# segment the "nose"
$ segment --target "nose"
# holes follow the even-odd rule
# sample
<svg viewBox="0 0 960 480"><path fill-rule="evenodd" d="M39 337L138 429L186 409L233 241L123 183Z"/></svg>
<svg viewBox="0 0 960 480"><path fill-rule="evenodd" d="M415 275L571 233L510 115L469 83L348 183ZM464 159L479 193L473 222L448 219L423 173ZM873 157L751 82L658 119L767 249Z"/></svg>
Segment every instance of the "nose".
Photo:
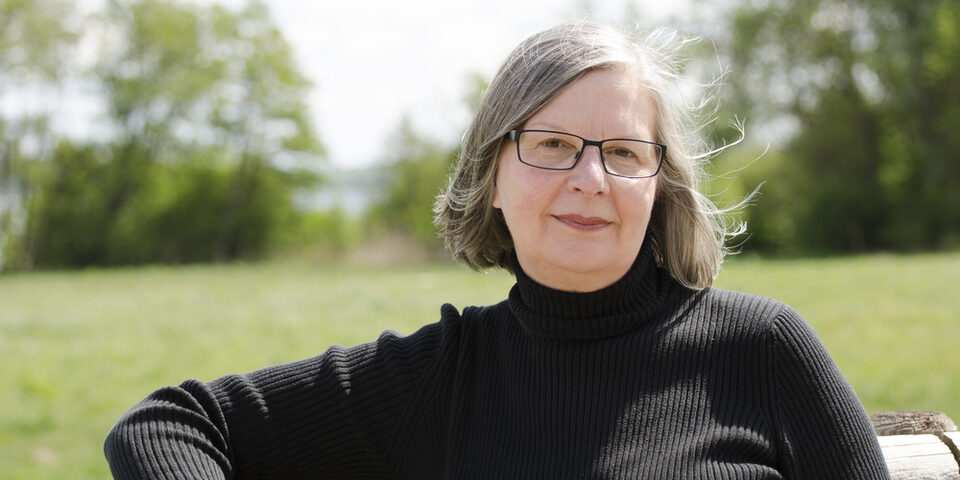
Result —
<svg viewBox="0 0 960 480"><path fill-rule="evenodd" d="M587 145L581 153L577 163L571 171L568 181L568 186L571 191L581 192L590 196L609 193L609 186L599 147L592 145Z"/></svg>

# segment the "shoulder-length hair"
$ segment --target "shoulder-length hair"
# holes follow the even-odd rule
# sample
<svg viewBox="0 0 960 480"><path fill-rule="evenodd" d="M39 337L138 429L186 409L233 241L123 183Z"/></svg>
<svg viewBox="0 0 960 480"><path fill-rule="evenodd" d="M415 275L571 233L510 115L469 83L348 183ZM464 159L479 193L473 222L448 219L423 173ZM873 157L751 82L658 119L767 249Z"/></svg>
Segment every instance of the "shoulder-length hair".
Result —
<svg viewBox="0 0 960 480"><path fill-rule="evenodd" d="M691 288L709 287L716 276L726 253L725 239L743 232L742 224L728 224L723 211L697 189L704 174L704 165L717 150L710 151L702 137L703 126L697 122L705 101L687 101L682 82L680 52L687 42L675 34L659 30L636 40L612 27L582 22L556 26L531 36L514 49L497 73L482 97L479 109L463 138L457 166L444 193L438 196L435 206L435 223L454 258L476 270L498 267L512 271L513 241L500 210L493 207L492 200L502 142L508 131L519 128L536 112L561 92L565 87L590 70L623 68L636 69L642 81L637 88L647 88L656 106L656 141L669 147L660 171L657 191L645 241L651 241L657 264L679 282Z"/></svg>

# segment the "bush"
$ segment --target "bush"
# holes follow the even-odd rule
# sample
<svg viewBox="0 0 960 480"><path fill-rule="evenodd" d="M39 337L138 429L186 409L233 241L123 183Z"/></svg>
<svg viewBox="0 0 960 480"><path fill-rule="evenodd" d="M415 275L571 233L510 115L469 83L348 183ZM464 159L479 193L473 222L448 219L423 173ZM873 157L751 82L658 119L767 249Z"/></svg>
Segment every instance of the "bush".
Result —
<svg viewBox="0 0 960 480"><path fill-rule="evenodd" d="M292 197L295 181L286 174L262 164L253 170L202 159L188 159L173 163L138 162L136 158L115 156L105 159L109 154L105 150L63 142L56 149L50 161L36 161L31 175L33 188L28 206L25 232L8 247L9 264L25 268L72 268L85 266L154 263L184 263L261 257L266 254L281 230L294 220Z"/></svg>

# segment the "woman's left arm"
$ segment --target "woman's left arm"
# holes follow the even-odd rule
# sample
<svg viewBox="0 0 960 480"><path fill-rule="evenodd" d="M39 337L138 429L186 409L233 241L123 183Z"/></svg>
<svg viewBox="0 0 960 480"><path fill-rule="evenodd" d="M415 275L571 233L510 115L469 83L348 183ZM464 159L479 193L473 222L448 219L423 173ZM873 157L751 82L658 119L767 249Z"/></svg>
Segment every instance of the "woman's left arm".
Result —
<svg viewBox="0 0 960 480"><path fill-rule="evenodd" d="M888 479L889 475L883 456L868 417L853 389L812 328L792 309L785 307L773 322L773 333L775 389L774 414L780 433L781 467L787 478Z"/></svg>

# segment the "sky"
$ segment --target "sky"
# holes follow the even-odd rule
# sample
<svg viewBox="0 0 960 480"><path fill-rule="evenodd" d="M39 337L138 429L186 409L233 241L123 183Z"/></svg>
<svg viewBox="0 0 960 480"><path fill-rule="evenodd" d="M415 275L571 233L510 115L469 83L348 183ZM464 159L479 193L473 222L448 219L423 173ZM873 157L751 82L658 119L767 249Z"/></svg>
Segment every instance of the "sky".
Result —
<svg viewBox="0 0 960 480"><path fill-rule="evenodd" d="M635 0L479 0L463 1L441 0L360 0L338 1L273 0L266 2L277 25L291 44L302 72L315 83L309 102L315 118L318 136L327 148L329 162L338 167L363 167L385 159L385 142L406 115L418 133L454 146L470 120L465 100L471 90L470 75L478 73L489 80L512 49L526 37L556 23L580 19L589 11L593 20L613 22L625 17L631 5L648 16L650 26L670 24L689 4L689 0L672 0L665 11L662 2ZM226 1L227 6L243 2Z"/></svg>

